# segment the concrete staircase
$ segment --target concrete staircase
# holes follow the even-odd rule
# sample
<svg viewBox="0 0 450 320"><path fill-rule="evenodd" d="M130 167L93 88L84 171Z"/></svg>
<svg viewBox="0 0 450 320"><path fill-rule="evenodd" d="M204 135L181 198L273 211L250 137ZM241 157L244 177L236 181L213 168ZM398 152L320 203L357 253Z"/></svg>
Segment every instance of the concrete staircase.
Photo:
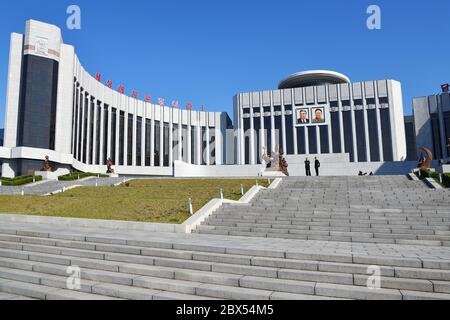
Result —
<svg viewBox="0 0 450 320"><path fill-rule="evenodd" d="M277 250L260 250L241 248L229 248L214 245L170 244L166 242L121 240L112 238L74 236L69 234L50 234L10 229L0 231L0 291L13 298L56 299L258 299L416 299L426 298L450 299L450 260L440 260L355 254L349 255L332 253L284 252ZM67 290L67 266L80 266L82 279L80 291ZM367 270L369 265L380 265L382 289L370 289L366 287L368 275Z"/></svg>
<svg viewBox="0 0 450 320"><path fill-rule="evenodd" d="M250 300L381 299L450 299L450 284L449 211L448 192L428 189L420 182L409 181L403 177L367 177L363 178L335 178L285 179L279 189L263 191L251 205L226 206L219 210L194 234L170 234L43 225L15 222L3 222L0 228L0 299L129 299L146 300L169 299L173 300L216 299ZM81 290L68 290L67 283L69 266L78 266L81 270ZM367 286L374 266L380 271L381 289L372 289Z"/></svg>
<svg viewBox="0 0 450 320"><path fill-rule="evenodd" d="M388 177L309 178L292 178L284 180L279 189L262 191L250 205L225 205L195 230L199 233L224 235L334 241L368 243L403 244L412 244L438 246L450 246L450 191L429 189L422 181L412 181L400 176Z"/></svg>

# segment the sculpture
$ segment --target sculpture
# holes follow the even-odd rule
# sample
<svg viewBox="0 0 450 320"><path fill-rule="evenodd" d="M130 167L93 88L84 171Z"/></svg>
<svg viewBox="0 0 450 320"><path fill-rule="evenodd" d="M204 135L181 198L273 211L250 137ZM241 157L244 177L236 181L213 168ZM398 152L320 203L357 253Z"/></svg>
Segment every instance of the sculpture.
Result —
<svg viewBox="0 0 450 320"><path fill-rule="evenodd" d="M113 162L111 158L108 158L107 163L107 174L114 174L114 169L112 168L113 164Z"/></svg>
<svg viewBox="0 0 450 320"><path fill-rule="evenodd" d="M419 161L418 168L423 169L427 169L431 168L433 157L432 153L428 148L424 147L421 150L426 153L426 157L421 157Z"/></svg>
<svg viewBox="0 0 450 320"><path fill-rule="evenodd" d="M41 170L42 171L47 172L51 172L52 170L52 168L49 161L49 156L45 156L45 158L43 166Z"/></svg>
<svg viewBox="0 0 450 320"><path fill-rule="evenodd" d="M263 149L262 161L263 167L261 170L261 174L262 176L265 171L270 172L281 172L285 174L287 176L289 175L287 169L288 166L286 160L284 159L283 152L275 152L272 157L268 156L265 146Z"/></svg>
<svg viewBox="0 0 450 320"><path fill-rule="evenodd" d="M286 159L285 159L283 151L281 151L279 155L279 163L280 171L287 176L289 176L288 167L288 165Z"/></svg>

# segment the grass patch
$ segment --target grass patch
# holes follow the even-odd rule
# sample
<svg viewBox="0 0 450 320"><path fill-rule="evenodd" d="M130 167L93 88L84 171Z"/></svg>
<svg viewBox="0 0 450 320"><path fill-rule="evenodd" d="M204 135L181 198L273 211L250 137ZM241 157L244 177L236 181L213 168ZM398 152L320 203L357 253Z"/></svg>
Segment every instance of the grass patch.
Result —
<svg viewBox="0 0 450 320"><path fill-rule="evenodd" d="M0 178L1 181L3 186L19 186L24 185L35 182L38 182L42 180L42 176L18 176L20 177L10 178Z"/></svg>
<svg viewBox="0 0 450 320"><path fill-rule="evenodd" d="M33 196L0 196L0 213L82 218L167 223L182 223L189 217L188 208L188 199L192 197L194 213L211 200L220 196L220 189L223 189L225 198L238 201L241 197L240 186L242 184L246 193L257 181L250 179L192 179L187 180L162 179L158 180L134 180L118 187L82 187L49 197ZM259 185L268 186L268 180L259 180Z"/></svg>

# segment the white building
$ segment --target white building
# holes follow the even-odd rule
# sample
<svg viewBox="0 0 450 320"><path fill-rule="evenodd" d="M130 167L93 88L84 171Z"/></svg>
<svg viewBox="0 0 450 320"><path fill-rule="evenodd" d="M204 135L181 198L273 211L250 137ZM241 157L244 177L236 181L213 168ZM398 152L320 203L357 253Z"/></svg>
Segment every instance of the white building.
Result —
<svg viewBox="0 0 450 320"><path fill-rule="evenodd" d="M243 164L260 164L264 146L271 152L282 150L292 160L299 155L310 155L329 158L329 155L348 156L350 162L392 162L406 160L405 132L401 86L399 82L392 80L370 81L353 83L344 75L334 72L321 70L297 73L282 81L277 90L243 93L234 97L234 122L238 132L238 163Z"/></svg>
<svg viewBox="0 0 450 320"><path fill-rule="evenodd" d="M3 176L28 175L40 170L46 155L62 173L75 170L105 174L107 158L112 158L116 173L130 175L184 176L257 176L261 171L261 158L264 147L271 153L280 149L286 153L291 175L304 175L303 161L308 157L318 156L323 164L322 173L326 175L353 175L360 171L387 174L408 172L415 164L406 162L406 146L401 87L399 82L392 80L370 81L353 83L344 75L329 71L312 71L295 74L282 81L277 90L243 93L234 96L234 128L226 112L200 112L145 102L123 94L89 74L82 66L73 46L64 44L59 27L29 19L24 35L13 33L11 37L5 121L4 144L0 149Z"/></svg>
<svg viewBox="0 0 450 320"><path fill-rule="evenodd" d="M32 20L26 22L26 35L13 33L11 37L5 122L4 146L0 148L0 159L3 159L2 174L7 177L31 174L40 169L46 155L61 169L106 173L106 159L112 158L116 172L123 174L173 176L173 162L178 160L197 165L221 165L225 160L224 141L226 129L232 125L227 113L211 112L200 112L152 104L121 94L91 76L82 66L73 46L64 44L59 27Z"/></svg>

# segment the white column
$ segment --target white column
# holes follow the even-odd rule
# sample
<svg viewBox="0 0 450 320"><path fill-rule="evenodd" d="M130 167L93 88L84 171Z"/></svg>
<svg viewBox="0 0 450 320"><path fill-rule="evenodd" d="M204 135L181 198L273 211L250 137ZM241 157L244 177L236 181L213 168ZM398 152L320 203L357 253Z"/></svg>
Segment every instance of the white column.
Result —
<svg viewBox="0 0 450 320"><path fill-rule="evenodd" d="M270 103L271 121L271 126L270 135L271 143L272 155L273 153L273 152L277 151L275 148L275 125L274 108L273 91L270 91Z"/></svg>
<svg viewBox="0 0 450 320"><path fill-rule="evenodd" d="M91 96L89 96L87 110L87 116L88 114L87 123L86 143L86 163L84 164L90 164L91 162L92 153L91 155L90 153L90 148L92 141L90 140L91 132L91 126L90 124L92 115L91 110L92 101Z"/></svg>
<svg viewBox="0 0 450 320"><path fill-rule="evenodd" d="M178 115L178 146L179 144L178 151L178 159L179 161L183 161L182 152L183 148L182 133L182 114L181 109L177 109ZM186 150L185 151L186 153Z"/></svg>
<svg viewBox="0 0 450 320"><path fill-rule="evenodd" d="M119 157L120 133L120 110L118 106L116 109L116 119L115 128L116 132L115 147L115 165L119 165Z"/></svg>
<svg viewBox="0 0 450 320"><path fill-rule="evenodd" d="M132 143L132 166L136 166L137 161L136 156L137 158L137 104L136 106L137 101L133 99L133 101L132 101L134 106L133 109L135 110L131 110L133 113L133 120Z"/></svg>
<svg viewBox="0 0 450 320"><path fill-rule="evenodd" d="M258 151L258 159L262 159L263 152L263 148L265 148L268 153L270 151L268 150L267 149L267 144L265 138L266 138L265 133L264 115L263 100L263 96L262 92L259 92L260 110L260 132L258 133L260 136L260 148Z"/></svg>
<svg viewBox="0 0 450 320"><path fill-rule="evenodd" d="M6 99L5 121L4 140L4 147L12 148L17 146L18 122L19 114L19 107L21 79L23 52L23 40L24 36L16 33L12 33L10 40L9 62L8 69L8 77ZM3 173L4 176L14 177L15 173L13 161L5 162Z"/></svg>
<svg viewBox="0 0 450 320"><path fill-rule="evenodd" d="M151 105L151 113L150 111L151 117L151 131L150 158L151 167L154 167L155 165L155 140L156 142L155 135L155 112L156 106L152 104Z"/></svg>
<svg viewBox="0 0 450 320"><path fill-rule="evenodd" d="M380 106L378 98L378 85L374 85L374 98L376 106L377 129L378 136L379 148L380 161L383 162L384 160L384 154L382 136L381 118L380 111Z"/></svg>
<svg viewBox="0 0 450 320"><path fill-rule="evenodd" d="M298 138L297 134L296 117L296 111L295 98L295 94L294 89L291 89L291 97L292 107L292 111L293 133L292 131L293 136L294 150L294 154L297 155L299 154L298 147Z"/></svg>
<svg viewBox="0 0 450 320"><path fill-rule="evenodd" d="M163 167L164 165L164 123L165 125L164 118L164 106L161 106L160 109L161 109L160 114L160 119L161 117L160 124L160 147L160 155L159 153L160 161L160 167Z"/></svg>
<svg viewBox="0 0 450 320"><path fill-rule="evenodd" d="M281 108L281 118L282 124L281 128L282 146L283 151L286 156L287 153L286 128L286 123L285 116L286 118L285 111L284 94L284 90L280 90Z"/></svg>
<svg viewBox="0 0 450 320"><path fill-rule="evenodd" d="M145 152L146 150L145 145L146 147L146 107L147 107L146 103L142 103L141 105L143 109L142 108L141 119L141 166L144 167L145 167L145 162L146 156Z"/></svg>
<svg viewBox="0 0 450 320"><path fill-rule="evenodd" d="M364 124L365 132L366 150L366 154L367 162L371 162L371 154L370 149L371 151L368 123L368 110L365 92L365 84L363 84L362 87L362 98L363 104Z"/></svg>
<svg viewBox="0 0 450 320"><path fill-rule="evenodd" d="M83 162L84 153L85 147L84 142L85 130L85 114L87 110L86 109L86 104L85 102L87 98L85 95L85 94L84 90L82 94L82 98L83 104L82 102L81 119L81 142L80 147L81 145L80 156L80 162Z"/></svg>
<svg viewBox="0 0 450 320"><path fill-rule="evenodd" d="M169 110L169 144L168 148L169 152L169 167L172 167L173 165L173 151L174 153L173 147L173 143L174 139L173 134L173 115L174 109L172 108L170 109Z"/></svg>
<svg viewBox="0 0 450 320"><path fill-rule="evenodd" d="M196 164L201 165L202 163L202 143L201 130L200 117L198 112L195 113L195 114L197 118L196 135L196 142L197 146L196 151Z"/></svg>
<svg viewBox="0 0 450 320"><path fill-rule="evenodd" d="M106 159L112 157L111 150L112 130L115 130L115 123L113 127L112 120L112 106L110 105L108 105L108 118L106 134L107 134L107 153L104 158Z"/></svg>
<svg viewBox="0 0 450 320"><path fill-rule="evenodd" d="M215 126L214 131L215 129L215 161L216 165L222 165L224 161L223 156L224 156L223 151L223 146L224 140L222 134L222 124L221 117L220 113L214 113L215 121Z"/></svg>
<svg viewBox="0 0 450 320"><path fill-rule="evenodd" d="M333 138L332 130L331 111L332 110L330 110L328 122L329 123L328 128L328 135L329 153L332 154L333 154L333 143L332 136ZM330 108L331 105L329 95L329 85L327 85L325 86L326 94L326 100L328 108Z"/></svg>
<svg viewBox="0 0 450 320"><path fill-rule="evenodd" d="M99 165L103 165L105 162L104 163L105 158L104 151L104 143L105 139L104 138L106 133L105 130L104 125L105 113L104 108L105 104L103 103L104 104L100 106L100 134L99 141L100 145L99 152Z"/></svg>
<svg viewBox="0 0 450 320"><path fill-rule="evenodd" d="M337 88L338 103L339 115L339 119L340 135L341 153L346 153L345 147L344 132L343 112L343 108L342 103L340 91L340 85L338 85Z"/></svg>
<svg viewBox="0 0 450 320"><path fill-rule="evenodd" d="M238 132L239 132L238 137L239 141L238 146L238 163L242 165L246 164L245 163L245 135L244 131L243 110L243 98L242 94L240 95L239 96L239 109L238 107L239 112L238 117L239 121Z"/></svg>
<svg viewBox="0 0 450 320"><path fill-rule="evenodd" d="M305 153L306 155L310 154L309 143L309 128L308 126L304 126L305 145Z"/></svg>
<svg viewBox="0 0 450 320"><path fill-rule="evenodd" d="M192 146L191 143L192 139L191 134L191 129L192 131L191 124L192 113L191 109L186 111L187 115L188 124L187 127L187 139L186 144L187 148L186 153L187 151L187 161L189 164L193 164L195 163L191 156L192 150L195 146Z"/></svg>
<svg viewBox="0 0 450 320"><path fill-rule="evenodd" d="M354 158L354 162L358 162L358 152L357 139L356 128L355 113L355 109L353 95L353 86L349 85L350 96L349 97L350 101L351 113L352 133L353 139L353 148Z"/></svg>
<svg viewBox="0 0 450 320"><path fill-rule="evenodd" d="M80 87L79 87L79 91L78 98L79 99L77 113L77 124L76 122L77 130L77 135L75 138L75 158L78 159L80 155L79 141L81 136L82 124L82 120L81 116L84 103L83 98L83 94Z"/></svg>
<svg viewBox="0 0 450 320"><path fill-rule="evenodd" d="M255 153L256 153L255 142L254 121L253 114L253 95L254 94L250 93L250 134L249 153L250 161L249 163L253 165L256 164L256 160Z"/></svg>
<svg viewBox="0 0 450 320"><path fill-rule="evenodd" d="M93 104L94 102L93 115L93 141L91 142L93 147L92 148L91 162L89 162L93 165L95 165L96 157L96 147L98 142L97 139L98 139L97 134L97 106L98 100L96 99L94 99Z"/></svg>
<svg viewBox="0 0 450 320"><path fill-rule="evenodd" d="M128 107L124 114L124 148L123 152L124 162L124 166L128 166L132 164L128 163Z"/></svg>
<svg viewBox="0 0 450 320"><path fill-rule="evenodd" d="M321 141L320 126L316 126L316 137L317 143L316 141L317 147L317 154L322 154L321 147Z"/></svg>
<svg viewBox="0 0 450 320"><path fill-rule="evenodd" d="M205 137L206 143L206 155L205 153L206 160L205 158L206 165L210 165L210 148L209 144L210 142L210 138L209 123L208 114L205 113L206 125L205 135L207 136Z"/></svg>

